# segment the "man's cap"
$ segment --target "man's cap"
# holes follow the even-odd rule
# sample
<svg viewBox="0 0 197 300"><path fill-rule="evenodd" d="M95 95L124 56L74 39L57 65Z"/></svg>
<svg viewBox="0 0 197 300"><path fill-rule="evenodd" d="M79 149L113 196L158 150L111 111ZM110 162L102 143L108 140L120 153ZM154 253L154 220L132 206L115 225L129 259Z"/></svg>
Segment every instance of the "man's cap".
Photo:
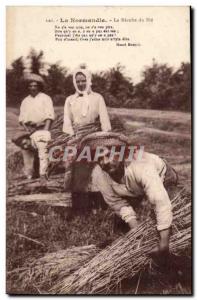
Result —
<svg viewBox="0 0 197 300"><path fill-rule="evenodd" d="M43 79L40 75L32 73L28 73L30 74L27 74L24 76L24 80L28 82L32 82L33 81L44 84L44 80Z"/></svg>

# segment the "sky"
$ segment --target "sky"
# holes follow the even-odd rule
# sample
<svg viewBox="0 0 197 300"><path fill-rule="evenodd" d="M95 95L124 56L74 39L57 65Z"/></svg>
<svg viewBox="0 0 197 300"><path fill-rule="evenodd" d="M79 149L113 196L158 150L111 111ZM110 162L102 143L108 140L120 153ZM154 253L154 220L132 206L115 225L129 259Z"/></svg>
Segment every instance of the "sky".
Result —
<svg viewBox="0 0 197 300"><path fill-rule="evenodd" d="M150 66L154 57L158 63L166 63L176 69L180 66L181 62L190 62L190 34L189 7L100 7L79 7L25 6L11 6L7 8L6 57L6 63L8 68L13 60L21 56L26 56L31 48L44 51L45 60L50 63L60 62L62 66L67 67L71 71L81 63L85 63L92 72L103 71L115 66L117 63L121 63L125 68L125 74L131 77L134 83L140 82L141 74L145 66ZM118 46L115 41L106 42L68 41L56 41L54 35L54 27L59 26L60 30L62 25L67 26L84 26L88 25L93 26L102 26L104 23L93 22L71 23L69 18L105 18L106 22L103 25L112 26L116 32L117 36L121 38L125 37L131 40L126 42L126 46ZM69 20L68 22L60 23L60 18ZM129 22L121 21L122 18L133 20ZM128 46L128 43L141 45L139 46ZM114 22L114 18L119 20L119 22ZM46 20L51 20L54 22L46 22ZM118 43L125 43L125 40Z"/></svg>

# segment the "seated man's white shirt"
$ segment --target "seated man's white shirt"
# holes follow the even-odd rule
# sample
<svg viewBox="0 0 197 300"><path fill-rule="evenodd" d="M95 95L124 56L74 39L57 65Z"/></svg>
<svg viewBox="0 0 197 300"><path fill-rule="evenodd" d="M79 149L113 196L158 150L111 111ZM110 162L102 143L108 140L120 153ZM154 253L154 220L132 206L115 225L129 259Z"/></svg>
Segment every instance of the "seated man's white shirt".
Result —
<svg viewBox="0 0 197 300"><path fill-rule="evenodd" d="M48 119L54 120L54 112L53 103L51 99L48 95L45 94L40 92L34 98L30 95L25 98L22 102L20 109L19 122L23 122L25 123L30 122L37 123L42 122Z"/></svg>
<svg viewBox="0 0 197 300"><path fill-rule="evenodd" d="M64 108L64 117L63 132L70 134L74 134L73 125L83 125L95 122L98 117L100 118L101 127L103 131L111 131L111 126L106 106L103 97L99 94L94 92L90 92L89 94L83 96L79 96L77 92L73 95L69 96L66 100Z"/></svg>

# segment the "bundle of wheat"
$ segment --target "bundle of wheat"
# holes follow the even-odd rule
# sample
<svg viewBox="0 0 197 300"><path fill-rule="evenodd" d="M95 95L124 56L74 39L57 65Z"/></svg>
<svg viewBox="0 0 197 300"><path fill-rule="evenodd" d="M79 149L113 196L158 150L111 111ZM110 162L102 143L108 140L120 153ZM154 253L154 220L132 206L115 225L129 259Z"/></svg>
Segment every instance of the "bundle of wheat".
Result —
<svg viewBox="0 0 197 300"><path fill-rule="evenodd" d="M56 119L55 120L52 125L51 132L52 132L52 136L53 138L57 137L62 134L63 120L63 115L57 115ZM113 131L118 132L120 132L124 130L124 126L122 121L116 116L114 115L110 115L110 119L111 125L113 129ZM99 123L98 121L97 125L97 127Z"/></svg>
<svg viewBox="0 0 197 300"><path fill-rule="evenodd" d="M7 273L9 279L15 283L13 284L20 286L20 290L24 292L31 287L36 287L39 292L45 293L54 283L57 279L59 280L68 276L78 269L80 265L81 266L92 258L98 253L99 249L94 245L87 245L89 246L73 247L69 248L65 250L60 250L56 252L46 254L45 256L34 260L24 267L15 269Z"/></svg>
<svg viewBox="0 0 197 300"><path fill-rule="evenodd" d="M49 178L46 184L44 187L40 185L40 178L32 179L26 179L20 180L17 178L12 180L12 182L8 185L7 190L7 194L9 197L17 195L24 195L41 193L58 192L64 192L64 178L63 174L58 174L60 175L54 175Z"/></svg>
<svg viewBox="0 0 197 300"><path fill-rule="evenodd" d="M79 139L87 134L99 131L101 130L101 126L100 122L89 123L89 124L79 126L74 126L74 131L77 132L77 137L72 137L72 141L69 135L62 132L63 122L63 117L62 115L58 115L53 124L51 129L52 139L50 143L49 144L49 148L56 146L62 145L62 146L66 145L67 142L70 141L74 143L76 138L76 142L78 142L78 138ZM110 119L113 132L123 132L124 128L123 124L120 120L120 119L114 116L111 116Z"/></svg>
<svg viewBox="0 0 197 300"><path fill-rule="evenodd" d="M100 123L98 122L96 123L91 123L84 125L78 126L74 126L74 131L77 133L73 136L71 136L65 133L64 133L58 129L54 128L52 128L51 132L52 136L52 140L49 143L48 148L50 149L51 147L58 146L66 146L68 143L69 141L69 144L74 144L78 142L81 138L89 133L100 131Z"/></svg>
<svg viewBox="0 0 197 300"><path fill-rule="evenodd" d="M23 166L23 160L22 153L19 149L19 151L17 151L9 155L8 156L6 160L6 169L8 173L8 175L11 175L13 171L18 172L20 172Z"/></svg>
<svg viewBox="0 0 197 300"><path fill-rule="evenodd" d="M136 229L132 230L127 234L117 240L110 246L105 249L71 275L60 280L55 284L51 290L51 293L58 294L110 294L117 285L125 278L131 278L141 271L150 263L151 259L149 254L153 248L158 244L158 236L155 227L155 222L151 219L149 219L144 222ZM172 202L174 219L172 229L172 235L170 241L170 249L172 253L179 254L189 247L191 242L191 200L185 195L183 190L178 193Z"/></svg>

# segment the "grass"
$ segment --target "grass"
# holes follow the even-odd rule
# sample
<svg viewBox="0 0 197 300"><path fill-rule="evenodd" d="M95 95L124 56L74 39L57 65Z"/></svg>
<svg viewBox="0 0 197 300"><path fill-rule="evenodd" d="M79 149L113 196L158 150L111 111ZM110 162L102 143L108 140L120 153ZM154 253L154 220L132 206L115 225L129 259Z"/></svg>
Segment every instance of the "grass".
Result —
<svg viewBox="0 0 197 300"><path fill-rule="evenodd" d="M69 210L65 208L53 208L40 205L24 204L17 205L7 205L7 272L27 264L35 258L41 257L48 253L68 248L72 246L80 246L94 244L99 247L104 248L107 244L112 242L125 233L123 232L114 220L114 215L109 209L102 211L98 211L95 216L90 212L77 213L71 214ZM133 135L133 131L126 131L125 133L133 138L133 143L144 145L146 150L160 155L166 158L179 172L181 183L188 182L188 192L191 193L190 189L191 171L191 148L190 141L182 139L175 139L166 137L142 134L138 135ZM150 274L144 273L139 280L139 275L131 280L124 280L121 285L117 287L116 294L155 294L189 294L191 291L191 279L187 275L188 279L183 281L178 279L176 282L169 282L168 277L162 273L158 279L158 274ZM189 113L184 113L172 112L161 114L165 117L158 118L155 113L155 119L152 111L144 110L127 110L121 115L122 109L120 109L121 121L134 120L144 122L147 127L153 127L158 129L188 133L190 132ZM8 108L7 111L7 137L8 141L15 133L16 124L17 118L13 117L17 115L17 109ZM38 293L38 289L30 287L25 290L21 291L20 286L16 286L14 281L7 279L7 292L14 293ZM146 201L144 202L139 209L138 214L142 220L150 211ZM16 234L21 234L43 243L44 247L29 240L23 238ZM10 142L7 154L14 152ZM17 175L22 174L21 164L17 171ZM12 180L13 171L8 174L8 180ZM64 111L61 107L57 111ZM172 197L175 191L171 190ZM185 272L190 275L190 270ZM116 115L119 111L117 108Z"/></svg>
<svg viewBox="0 0 197 300"><path fill-rule="evenodd" d="M29 204L17 206L9 206L7 210L7 224L9 224L7 235L7 271L28 266L33 260L37 260L47 254L75 246L84 246L93 244L102 249L113 242L119 237L125 234L119 227L115 226L114 217L113 213L109 209L98 211L95 216L89 211L73 214L67 209L46 207L41 205L39 206ZM146 276L140 279L140 288L137 293L155 293L160 294L164 293L169 294L176 293L183 294L187 294L191 293L189 276L191 272L190 268L186 270L184 275L173 282L169 280L169 275L159 274L160 281L156 280L156 274L150 272L150 269L147 269ZM22 288L13 278L8 278L7 283L7 291L11 293L28 293L33 294L38 293L37 289L31 284ZM112 292L115 294L119 293L130 294L135 293L138 275L131 280L128 279L123 281L121 286ZM150 212L145 200L140 206L137 212L142 221ZM38 244L28 240L24 239L17 235L18 233L42 243L44 246ZM176 191L173 189L170 191L171 199Z"/></svg>

